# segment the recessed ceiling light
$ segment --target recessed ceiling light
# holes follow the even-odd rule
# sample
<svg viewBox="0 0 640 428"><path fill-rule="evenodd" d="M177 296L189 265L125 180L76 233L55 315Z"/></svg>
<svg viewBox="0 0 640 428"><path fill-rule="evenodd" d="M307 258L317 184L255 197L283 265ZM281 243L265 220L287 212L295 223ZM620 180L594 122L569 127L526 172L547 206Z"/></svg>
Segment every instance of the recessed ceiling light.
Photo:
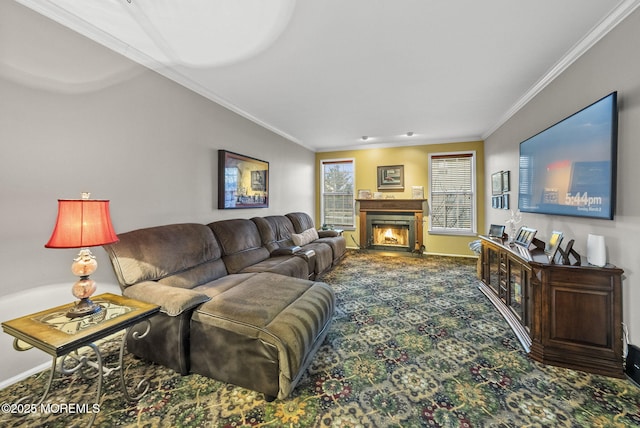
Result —
<svg viewBox="0 0 640 428"><path fill-rule="evenodd" d="M366 136L363 136L360 138L364 141L365 141L370 137Z"/></svg>
<svg viewBox="0 0 640 428"><path fill-rule="evenodd" d="M414 132L410 131L405 134L409 137L410 137L414 135Z"/></svg>

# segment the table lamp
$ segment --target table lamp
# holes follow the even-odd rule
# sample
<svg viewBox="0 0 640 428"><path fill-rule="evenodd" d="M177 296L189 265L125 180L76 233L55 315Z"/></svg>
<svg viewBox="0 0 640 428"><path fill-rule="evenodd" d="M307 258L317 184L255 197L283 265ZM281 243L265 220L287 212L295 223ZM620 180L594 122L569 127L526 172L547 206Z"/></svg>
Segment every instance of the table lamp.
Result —
<svg viewBox="0 0 640 428"><path fill-rule="evenodd" d="M45 248L80 248L78 255L74 260L71 267L72 272L81 278L72 286L72 294L80 300L66 315L70 318L77 318L96 313L102 310L101 306L90 300L90 296L94 293L97 287L95 282L88 277L97 270L97 261L88 247L105 245L117 242L118 238L113 229L110 217L108 200L89 200L90 193L82 193L82 199L59 199L57 220L52 234Z"/></svg>

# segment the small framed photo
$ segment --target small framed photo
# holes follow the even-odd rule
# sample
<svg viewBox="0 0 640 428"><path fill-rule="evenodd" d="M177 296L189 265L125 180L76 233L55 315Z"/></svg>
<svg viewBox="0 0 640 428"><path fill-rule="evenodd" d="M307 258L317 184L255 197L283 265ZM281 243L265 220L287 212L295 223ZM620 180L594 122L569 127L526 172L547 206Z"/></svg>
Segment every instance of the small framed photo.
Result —
<svg viewBox="0 0 640 428"><path fill-rule="evenodd" d="M519 229L515 239L515 243L527 249L531 244L538 230L524 226Z"/></svg>
<svg viewBox="0 0 640 428"><path fill-rule="evenodd" d="M509 196L509 194L504 194L501 196L502 202L502 208L507 210L510 209Z"/></svg>
<svg viewBox="0 0 640 428"><path fill-rule="evenodd" d="M510 190L510 171L502 171L501 175L501 179L502 185L501 183L502 191L503 193L511 191Z"/></svg>
<svg viewBox="0 0 640 428"><path fill-rule="evenodd" d="M370 190L368 189L359 189L358 192L358 199L370 199L372 198L372 194Z"/></svg>
<svg viewBox="0 0 640 428"><path fill-rule="evenodd" d="M563 239L563 232L557 231L552 231L550 239L545 248L545 252L548 257L550 262L554 262L555 256L561 243Z"/></svg>
<svg viewBox="0 0 640 428"><path fill-rule="evenodd" d="M502 171L494 173L491 176L492 195L499 195L503 193L502 188L503 187L502 180Z"/></svg>
<svg viewBox="0 0 640 428"><path fill-rule="evenodd" d="M424 199L424 187L422 186L412 186L412 199Z"/></svg>
<svg viewBox="0 0 640 428"><path fill-rule="evenodd" d="M404 190L404 165L395 165L393 166L377 166L377 189L381 191L384 190Z"/></svg>

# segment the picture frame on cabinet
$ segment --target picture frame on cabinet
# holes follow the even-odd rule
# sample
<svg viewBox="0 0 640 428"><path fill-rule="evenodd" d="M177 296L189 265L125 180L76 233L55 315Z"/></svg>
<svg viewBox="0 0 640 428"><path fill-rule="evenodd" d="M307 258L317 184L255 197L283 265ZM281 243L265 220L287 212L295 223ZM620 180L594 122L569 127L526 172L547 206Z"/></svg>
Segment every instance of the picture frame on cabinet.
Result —
<svg viewBox="0 0 640 428"><path fill-rule="evenodd" d="M563 232L553 230L548 242L544 250L549 259L549 261L553 263L557 252L563 239Z"/></svg>

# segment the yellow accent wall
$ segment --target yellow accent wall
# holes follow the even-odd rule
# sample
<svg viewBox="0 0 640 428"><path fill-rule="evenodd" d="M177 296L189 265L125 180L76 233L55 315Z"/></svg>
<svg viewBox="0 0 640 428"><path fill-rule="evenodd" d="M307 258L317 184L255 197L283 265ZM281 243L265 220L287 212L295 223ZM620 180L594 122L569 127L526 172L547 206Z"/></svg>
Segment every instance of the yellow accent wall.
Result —
<svg viewBox="0 0 640 428"><path fill-rule="evenodd" d="M476 175L477 233L484 233L485 192L484 179L484 145L482 141L469 142L434 144L374 149L348 150L316 153L316 220L320 222L320 194L320 161L332 159L351 158L355 160L355 186L356 196L359 189L367 189L373 192L377 192L377 167L388 165L404 165L404 179L405 187L404 191L383 191L383 197L392 196L398 199L411 199L411 186L424 186L425 198L428 198L429 181L428 161L430 153L437 153L467 151L475 151L476 157ZM468 243L477 238L473 236L437 235L428 233L428 224L424 224L423 240L427 253L448 255L473 256L473 252L469 250ZM349 247L356 247L352 236L359 244L359 222L356 217L356 231L349 230L344 232ZM424 216L427 221L429 216Z"/></svg>

